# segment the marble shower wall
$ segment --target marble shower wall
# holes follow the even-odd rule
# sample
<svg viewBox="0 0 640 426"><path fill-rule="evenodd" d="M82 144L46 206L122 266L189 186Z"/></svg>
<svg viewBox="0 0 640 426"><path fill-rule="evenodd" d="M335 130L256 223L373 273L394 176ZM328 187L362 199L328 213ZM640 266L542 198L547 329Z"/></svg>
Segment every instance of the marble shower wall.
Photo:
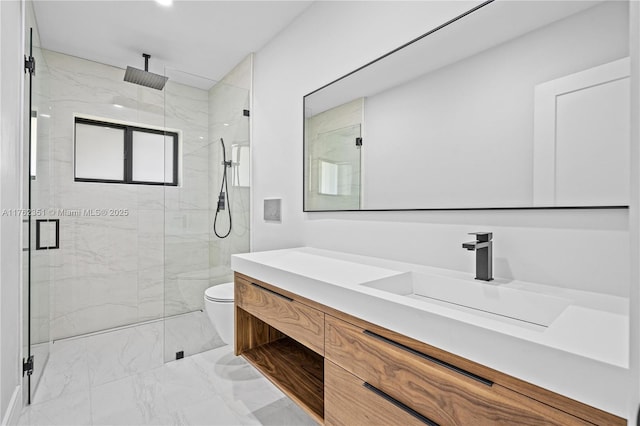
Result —
<svg viewBox="0 0 640 426"><path fill-rule="evenodd" d="M43 50L50 74L51 136L51 204L61 225L60 250L53 250L51 338L57 339L163 317L166 299L180 300L180 295L173 295L169 285L165 295L165 272L167 279L187 270L205 270L209 268L208 237L209 190L208 155L208 92L169 81L163 92L124 82L122 69L50 51ZM73 144L74 114L82 114L107 119L180 130L182 159L180 186L169 188L158 186L73 182ZM128 216L104 217L73 215L74 211L82 209L128 209Z"/></svg>

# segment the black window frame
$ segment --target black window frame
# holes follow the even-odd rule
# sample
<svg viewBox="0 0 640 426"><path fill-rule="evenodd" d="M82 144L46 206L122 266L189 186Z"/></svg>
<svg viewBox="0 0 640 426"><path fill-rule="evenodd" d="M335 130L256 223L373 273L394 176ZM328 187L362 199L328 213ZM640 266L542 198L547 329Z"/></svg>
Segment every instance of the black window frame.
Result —
<svg viewBox="0 0 640 426"><path fill-rule="evenodd" d="M179 142L179 136L177 132L142 127L138 126L80 117L74 117L74 182L129 184L146 185L174 186L178 186ZM77 145L76 134L76 124L81 124L115 128L124 130L124 150L123 154L124 168L124 175L122 180L83 178L76 177L76 149ZM133 180L133 131L156 134L173 137L173 180L170 182L154 182Z"/></svg>

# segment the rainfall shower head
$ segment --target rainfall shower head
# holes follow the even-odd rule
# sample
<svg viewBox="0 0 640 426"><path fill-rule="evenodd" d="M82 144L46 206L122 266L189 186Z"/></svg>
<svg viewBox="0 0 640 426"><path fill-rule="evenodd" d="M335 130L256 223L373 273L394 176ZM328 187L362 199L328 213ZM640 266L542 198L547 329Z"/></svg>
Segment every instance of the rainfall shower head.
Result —
<svg viewBox="0 0 640 426"><path fill-rule="evenodd" d="M143 53L142 55L145 59L145 67L144 71L127 65L127 68L124 77L124 81L160 90L163 90L168 78L148 71L148 62L151 55Z"/></svg>

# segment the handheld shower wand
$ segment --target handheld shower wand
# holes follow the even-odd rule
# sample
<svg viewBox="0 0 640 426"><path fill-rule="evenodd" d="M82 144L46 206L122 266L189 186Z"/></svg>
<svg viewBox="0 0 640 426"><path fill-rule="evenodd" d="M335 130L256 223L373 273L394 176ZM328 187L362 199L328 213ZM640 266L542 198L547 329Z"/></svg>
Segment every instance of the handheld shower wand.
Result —
<svg viewBox="0 0 640 426"><path fill-rule="evenodd" d="M214 223L213 227L214 233L218 238L225 238L230 235L232 228L232 218L228 194L227 168L232 166L232 161L227 161L224 141L221 137L220 141L222 145L223 161L222 163L223 167L223 174L216 212L214 218ZM223 235L219 234L216 228L218 215L221 210L225 210L225 203L227 207L226 209L228 213L229 223L228 231Z"/></svg>

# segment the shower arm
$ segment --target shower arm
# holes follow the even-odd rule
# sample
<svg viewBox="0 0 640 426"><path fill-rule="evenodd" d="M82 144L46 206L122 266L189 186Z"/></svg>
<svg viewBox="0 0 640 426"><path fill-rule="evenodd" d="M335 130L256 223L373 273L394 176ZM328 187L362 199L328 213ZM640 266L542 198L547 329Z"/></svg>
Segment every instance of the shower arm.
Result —
<svg viewBox="0 0 640 426"><path fill-rule="evenodd" d="M149 69L149 64L150 54L143 53L142 56L144 57L145 63L145 67L144 69L147 73Z"/></svg>

